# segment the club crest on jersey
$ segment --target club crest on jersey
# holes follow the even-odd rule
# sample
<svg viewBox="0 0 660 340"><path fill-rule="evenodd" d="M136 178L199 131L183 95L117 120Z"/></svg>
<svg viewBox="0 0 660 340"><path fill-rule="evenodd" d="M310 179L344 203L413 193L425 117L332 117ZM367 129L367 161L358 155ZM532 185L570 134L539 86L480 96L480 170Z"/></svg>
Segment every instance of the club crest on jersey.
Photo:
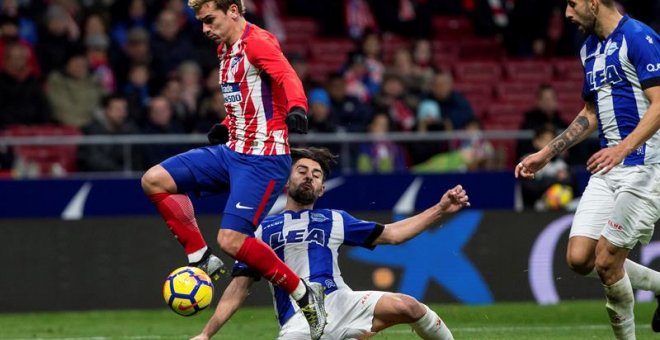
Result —
<svg viewBox="0 0 660 340"><path fill-rule="evenodd" d="M650 35L646 35L646 37L645 37L649 44L653 44L653 40Z"/></svg>
<svg viewBox="0 0 660 340"><path fill-rule="evenodd" d="M242 55L238 55L233 57L230 63L230 69L232 73L235 73L237 68L238 64L242 58Z"/></svg>
<svg viewBox="0 0 660 340"><path fill-rule="evenodd" d="M312 213L311 212L310 217L313 222L322 223L329 220L325 215L318 213Z"/></svg>
<svg viewBox="0 0 660 340"><path fill-rule="evenodd" d="M273 250L277 250L282 247L288 244L301 243L315 243L320 246L325 246L325 230L318 228L313 228L309 230L305 229L296 229L288 231L285 236L283 232L277 232L270 235L269 242L270 245Z"/></svg>
<svg viewBox="0 0 660 340"><path fill-rule="evenodd" d="M619 48L617 42L610 42L612 43L608 44L606 53L608 57L615 53L618 49Z"/></svg>

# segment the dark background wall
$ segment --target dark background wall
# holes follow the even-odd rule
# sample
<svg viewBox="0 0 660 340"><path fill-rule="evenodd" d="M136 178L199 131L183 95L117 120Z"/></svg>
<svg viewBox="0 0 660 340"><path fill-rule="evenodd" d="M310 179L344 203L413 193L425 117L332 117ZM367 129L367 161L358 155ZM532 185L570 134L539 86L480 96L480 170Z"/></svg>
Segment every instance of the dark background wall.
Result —
<svg viewBox="0 0 660 340"><path fill-rule="evenodd" d="M3 245L0 249L0 312L163 307L161 288L166 275L175 268L186 264L184 253L158 216L130 218L89 218L78 221L65 221L53 219L25 220L0 220L0 233ZM389 248L380 247L372 252L347 248L342 250L341 265L347 282L355 289L375 289L372 273L378 268L388 268L394 275L393 283L382 287L388 290L403 290L426 301L476 303L534 300L529 281L529 257L534 242L547 225L564 215L557 213L484 212L473 210L446 220L443 229L435 228L420 236L418 242L426 242L424 258L413 258L421 244L411 243ZM556 289L562 299L600 298L601 292L597 280L579 278L566 268L563 261L567 234L565 230L554 248L551 263L537 263L532 265L553 266ZM202 216L198 221L209 243L216 249L215 238L219 217ZM271 303L266 284L260 282L248 300L250 304L265 305ZM387 223L392 217L390 213L355 214L355 216ZM488 301L488 293L479 300L478 288L472 290L474 296L464 296L464 288L477 287L483 283L492 300ZM475 267L478 276L474 283L466 279L466 268ZM227 278L216 285L216 299L225 286ZM458 290L451 288L453 279L461 280ZM453 242L463 242L451 250ZM382 263L388 261L388 255L394 255L390 263ZM631 256L638 257L640 247Z"/></svg>

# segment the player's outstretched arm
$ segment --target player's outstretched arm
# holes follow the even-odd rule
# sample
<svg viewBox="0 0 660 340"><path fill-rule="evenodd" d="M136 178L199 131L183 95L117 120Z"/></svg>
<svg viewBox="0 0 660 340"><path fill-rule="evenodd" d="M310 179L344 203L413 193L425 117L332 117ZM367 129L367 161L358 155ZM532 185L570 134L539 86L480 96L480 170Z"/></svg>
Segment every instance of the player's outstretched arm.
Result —
<svg viewBox="0 0 660 340"><path fill-rule="evenodd" d="M603 149L592 155L587 162L587 170L593 173L599 172L606 173L619 164L631 153L637 149L657 132L660 127L660 86L654 86L643 91L650 102L649 107L636 127L622 142L613 147Z"/></svg>
<svg viewBox="0 0 660 340"><path fill-rule="evenodd" d="M541 150L524 158L515 168L515 178L533 178L535 173L542 169L551 159L576 144L588 137L597 127L597 121L595 107L592 102L586 102L584 107L570 125L564 131Z"/></svg>
<svg viewBox="0 0 660 340"><path fill-rule="evenodd" d="M399 244L408 240L416 236L439 221L445 214L453 213L470 206L468 195L461 185L458 185L453 188L445 192L438 203L421 213L397 222L386 224L381 234L374 242L374 244Z"/></svg>
<svg viewBox="0 0 660 340"><path fill-rule="evenodd" d="M219 330L231 317L240 307L249 293L249 289L254 282L253 277L243 276L239 276L233 278L226 289L224 291L214 313L200 334L190 339L193 340L205 340L209 339L219 331Z"/></svg>

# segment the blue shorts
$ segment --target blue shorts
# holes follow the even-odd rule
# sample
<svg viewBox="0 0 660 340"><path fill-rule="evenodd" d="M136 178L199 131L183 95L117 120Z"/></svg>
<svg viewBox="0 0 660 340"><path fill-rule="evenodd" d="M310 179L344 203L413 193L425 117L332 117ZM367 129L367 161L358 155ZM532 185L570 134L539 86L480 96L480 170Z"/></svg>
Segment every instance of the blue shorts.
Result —
<svg viewBox="0 0 660 340"><path fill-rule="evenodd" d="M172 177L176 183L178 192L194 192L198 194L229 191L229 196L223 212L221 227L237 231L250 236L254 236L254 231L271 209L278 196L282 191L290 173L291 159L289 155L267 156L242 154L234 151L223 145L217 145L193 149L165 160L161 164Z"/></svg>

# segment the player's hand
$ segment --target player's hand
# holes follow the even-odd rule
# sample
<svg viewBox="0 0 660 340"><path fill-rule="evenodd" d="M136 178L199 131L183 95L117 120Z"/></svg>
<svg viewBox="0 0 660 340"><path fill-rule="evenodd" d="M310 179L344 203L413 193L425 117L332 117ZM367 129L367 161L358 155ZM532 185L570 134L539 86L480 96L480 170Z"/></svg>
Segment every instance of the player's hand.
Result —
<svg viewBox="0 0 660 340"><path fill-rule="evenodd" d="M229 138L229 132L227 126L223 124L217 123L212 126L207 135L209 141L211 145L224 144L228 142Z"/></svg>
<svg viewBox="0 0 660 340"><path fill-rule="evenodd" d="M519 178L534 179L535 173L542 169L549 161L549 158L545 156L540 151L526 157L520 162L515 166L515 178Z"/></svg>
<svg viewBox="0 0 660 340"><path fill-rule="evenodd" d="M293 132L302 134L306 134L308 131L308 119L305 110L299 107L293 107L287 115L286 120L286 124L290 133Z"/></svg>
<svg viewBox="0 0 660 340"><path fill-rule="evenodd" d="M439 205L441 213L452 213L458 211L463 208L470 207L469 198L466 192L461 185L458 185L453 188L449 190L444 194L440 200Z"/></svg>
<svg viewBox="0 0 660 340"><path fill-rule="evenodd" d="M623 148L618 145L613 147L602 149L590 157L587 162L587 170L593 174L598 173L605 174L609 172L612 168L622 163L624 159L627 155Z"/></svg>

